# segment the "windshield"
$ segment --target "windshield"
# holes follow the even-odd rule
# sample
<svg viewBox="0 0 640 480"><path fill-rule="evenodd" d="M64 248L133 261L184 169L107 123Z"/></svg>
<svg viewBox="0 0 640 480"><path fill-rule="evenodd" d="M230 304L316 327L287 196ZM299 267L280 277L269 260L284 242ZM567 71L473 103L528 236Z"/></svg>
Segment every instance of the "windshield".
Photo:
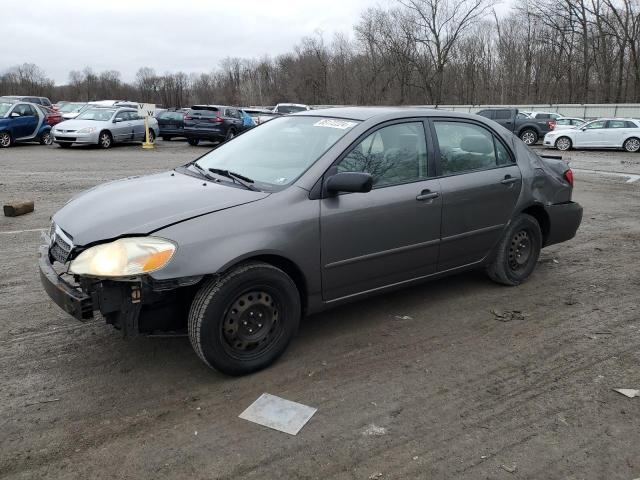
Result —
<svg viewBox="0 0 640 480"><path fill-rule="evenodd" d="M62 113L66 113L77 112L81 110L84 106L86 104L80 103L66 103L64 104L59 106L58 111Z"/></svg>
<svg viewBox="0 0 640 480"><path fill-rule="evenodd" d="M213 168L231 171L254 180L260 189L261 185L268 189L272 187L280 188L293 182L326 151L348 132L360 122L352 120L299 116L277 118L256 128L252 129L217 148L197 161L198 165L205 169Z"/></svg>
<svg viewBox="0 0 640 480"><path fill-rule="evenodd" d="M294 113L308 110L304 107L300 106L293 106L289 105L287 106L278 106L277 108L277 112L283 114L287 114Z"/></svg>
<svg viewBox="0 0 640 480"><path fill-rule="evenodd" d="M88 120L102 121L106 121L110 120L116 110L110 109L99 109L93 108L95 109L88 109L84 111L79 115L78 115L77 119Z"/></svg>
<svg viewBox="0 0 640 480"><path fill-rule="evenodd" d="M4 102L0 103L0 117L2 117L8 112L11 107L12 103L7 103Z"/></svg>

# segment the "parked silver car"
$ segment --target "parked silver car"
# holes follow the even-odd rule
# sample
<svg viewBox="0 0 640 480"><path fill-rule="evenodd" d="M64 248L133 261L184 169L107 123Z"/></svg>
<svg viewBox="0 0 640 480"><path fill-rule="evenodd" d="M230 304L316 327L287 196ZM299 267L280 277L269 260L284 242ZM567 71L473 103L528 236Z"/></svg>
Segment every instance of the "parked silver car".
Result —
<svg viewBox="0 0 640 480"><path fill-rule="evenodd" d="M103 148L110 148L114 143L135 141L144 142L146 138L144 119L138 115L137 110L130 108L91 107L84 110L74 119L61 122L52 129L53 141L63 148L67 148L74 144L95 144ZM158 121L151 116L148 120L150 141L154 141L159 134Z"/></svg>
<svg viewBox="0 0 640 480"><path fill-rule="evenodd" d="M514 135L485 117L438 110L387 108L338 108L285 115L245 132L194 161L170 171L108 183L78 195L53 216L53 224L40 249L41 279L46 291L57 304L80 320L91 318L97 310L107 322L129 335L163 331L187 330L196 353L208 365L229 374L240 375L268 366L284 352L304 315L386 291L470 269L485 269L493 281L514 286L526 280L535 268L541 248L573 238L581 222L582 207L572 201L573 174L565 162L556 158L541 158Z"/></svg>

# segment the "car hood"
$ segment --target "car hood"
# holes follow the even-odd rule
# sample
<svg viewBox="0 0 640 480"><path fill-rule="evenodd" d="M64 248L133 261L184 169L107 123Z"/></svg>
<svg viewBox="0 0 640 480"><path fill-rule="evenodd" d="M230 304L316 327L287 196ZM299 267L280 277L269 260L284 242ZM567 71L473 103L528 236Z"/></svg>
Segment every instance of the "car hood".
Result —
<svg viewBox="0 0 640 480"><path fill-rule="evenodd" d="M53 221L70 236L75 246L85 246L92 243L111 239L126 235L141 234L148 234L163 227L195 217L265 198L269 193L247 190L230 186L224 183L219 184L176 172L170 171L152 175L128 178L97 186L75 197L53 216Z"/></svg>
<svg viewBox="0 0 640 480"><path fill-rule="evenodd" d="M105 124L110 122L103 121L87 120L78 120L74 119L72 120L66 120L56 125L56 129L73 130L78 130L82 128L88 127L92 127L101 128Z"/></svg>

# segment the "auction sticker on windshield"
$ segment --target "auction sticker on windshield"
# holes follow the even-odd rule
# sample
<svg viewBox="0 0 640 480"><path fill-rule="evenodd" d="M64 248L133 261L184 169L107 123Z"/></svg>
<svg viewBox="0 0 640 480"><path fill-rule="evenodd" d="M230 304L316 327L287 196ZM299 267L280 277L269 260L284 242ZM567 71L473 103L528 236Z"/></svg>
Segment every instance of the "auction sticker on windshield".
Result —
<svg viewBox="0 0 640 480"><path fill-rule="evenodd" d="M313 126L320 127L325 127L341 129L345 130L353 127L358 123L356 122L348 121L344 120L332 119L323 119L313 124Z"/></svg>

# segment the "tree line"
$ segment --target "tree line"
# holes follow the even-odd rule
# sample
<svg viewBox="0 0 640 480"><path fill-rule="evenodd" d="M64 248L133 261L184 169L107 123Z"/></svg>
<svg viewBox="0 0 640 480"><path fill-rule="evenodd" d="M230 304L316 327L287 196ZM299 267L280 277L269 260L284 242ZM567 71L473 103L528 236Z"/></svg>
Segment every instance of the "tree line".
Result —
<svg viewBox="0 0 640 480"><path fill-rule="evenodd" d="M493 8L493 0L395 0L390 6L370 8L362 12L350 36L338 33L328 40L320 31L304 38L287 54L257 58L226 58L209 73L166 72L161 74L148 67L139 68L134 82L125 82L117 70L95 72L90 68L70 72L67 85L56 85L37 65L25 64L11 68L0 75L0 95L23 94L48 96L53 100L129 99L175 107L198 103L215 103L239 105L272 105L279 102L296 102L316 105L379 104L402 105L560 103L640 103L640 0L516 0L506 15L498 15Z"/></svg>

